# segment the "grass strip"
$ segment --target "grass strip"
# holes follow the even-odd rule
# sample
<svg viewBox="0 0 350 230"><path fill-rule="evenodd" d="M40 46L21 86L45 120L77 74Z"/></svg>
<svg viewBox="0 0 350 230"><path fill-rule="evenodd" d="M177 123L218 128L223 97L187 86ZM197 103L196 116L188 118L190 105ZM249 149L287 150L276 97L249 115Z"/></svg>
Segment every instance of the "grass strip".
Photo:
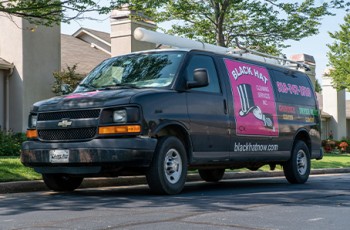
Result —
<svg viewBox="0 0 350 230"><path fill-rule="evenodd" d="M346 168L350 167L350 154L340 154L330 153L326 153L323 158L322 160L312 160L311 164L313 169L332 168Z"/></svg>
<svg viewBox="0 0 350 230"><path fill-rule="evenodd" d="M41 175L37 173L31 168L23 166L21 162L20 161L19 157L11 157L8 156L4 157L0 157L0 182L20 181L35 180L41 179Z"/></svg>
<svg viewBox="0 0 350 230"><path fill-rule="evenodd" d="M37 173L31 168L23 166L20 161L19 157L0 157L0 182L19 181L36 180L41 179L41 175ZM341 154L327 153L322 160L312 160L311 167L312 165L312 169L335 168L345 168L350 167L350 154ZM261 168L260 167L259 171L269 171L269 166L265 166ZM277 166L275 170L282 170L281 166ZM245 169L240 169L239 171L248 171Z"/></svg>

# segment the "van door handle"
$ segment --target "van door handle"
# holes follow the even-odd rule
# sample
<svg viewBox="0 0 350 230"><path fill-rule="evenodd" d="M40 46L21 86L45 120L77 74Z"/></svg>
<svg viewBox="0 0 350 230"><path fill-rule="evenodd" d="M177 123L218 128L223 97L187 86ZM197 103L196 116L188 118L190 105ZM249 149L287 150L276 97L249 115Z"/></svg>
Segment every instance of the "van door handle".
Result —
<svg viewBox="0 0 350 230"><path fill-rule="evenodd" d="M223 100L224 108L224 113L227 114L228 114L228 110L227 103L226 99Z"/></svg>

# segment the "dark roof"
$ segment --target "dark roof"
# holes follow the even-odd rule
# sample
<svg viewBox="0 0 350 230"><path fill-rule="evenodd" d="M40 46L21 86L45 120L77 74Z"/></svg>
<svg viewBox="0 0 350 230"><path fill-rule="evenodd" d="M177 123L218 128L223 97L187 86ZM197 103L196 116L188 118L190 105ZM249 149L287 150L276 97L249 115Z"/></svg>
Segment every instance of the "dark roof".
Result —
<svg viewBox="0 0 350 230"><path fill-rule="evenodd" d="M82 74L86 74L90 72L94 67L102 61L110 57L110 55L102 51L95 48L92 48L90 44L83 41L70 35L61 34L61 69L66 69L68 65L70 67L77 63L77 72Z"/></svg>
<svg viewBox="0 0 350 230"><path fill-rule="evenodd" d="M84 28L82 28L75 33L76 35L78 31L80 31L84 30L92 34L109 43L111 43L111 41L110 34L105 32Z"/></svg>

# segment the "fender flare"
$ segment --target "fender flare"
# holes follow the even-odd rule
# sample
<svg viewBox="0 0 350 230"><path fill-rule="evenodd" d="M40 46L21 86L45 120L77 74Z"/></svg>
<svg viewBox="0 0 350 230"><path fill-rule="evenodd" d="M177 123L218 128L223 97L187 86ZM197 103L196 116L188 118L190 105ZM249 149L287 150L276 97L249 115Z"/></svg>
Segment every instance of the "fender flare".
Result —
<svg viewBox="0 0 350 230"><path fill-rule="evenodd" d="M192 152L193 154L192 147L192 141L190 137L189 128L184 124L180 122L172 120L163 120L161 121L160 121L156 128L155 127L152 131L150 130L149 136L152 137L157 137L159 133L163 130L168 128L170 129L179 128L179 131L183 134L185 134L186 135L181 137L182 141L184 141L185 148L187 152L188 160L189 164L192 160Z"/></svg>
<svg viewBox="0 0 350 230"><path fill-rule="evenodd" d="M291 149L293 149L293 147L297 140L303 140L309 149L310 153L311 153L312 146L311 145L311 139L309 133L309 131L304 127L302 127L297 130L294 135L292 144Z"/></svg>

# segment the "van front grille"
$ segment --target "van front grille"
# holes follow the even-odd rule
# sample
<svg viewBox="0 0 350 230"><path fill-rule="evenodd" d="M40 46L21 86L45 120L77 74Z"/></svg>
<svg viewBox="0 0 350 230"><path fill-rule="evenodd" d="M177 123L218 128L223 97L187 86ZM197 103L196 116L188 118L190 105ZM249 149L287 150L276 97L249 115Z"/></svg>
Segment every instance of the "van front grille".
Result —
<svg viewBox="0 0 350 230"><path fill-rule="evenodd" d="M57 112L39 113L38 116L38 121L39 121L60 120L65 118L74 119L79 119L94 118L98 118L100 113L100 110L98 109L94 109L94 110L66 111Z"/></svg>
<svg viewBox="0 0 350 230"><path fill-rule="evenodd" d="M78 140L82 140L91 139L95 136L97 132L97 128L95 127L91 127L89 128L81 128L65 129L45 130L38 130L39 139L47 141L51 141Z"/></svg>

